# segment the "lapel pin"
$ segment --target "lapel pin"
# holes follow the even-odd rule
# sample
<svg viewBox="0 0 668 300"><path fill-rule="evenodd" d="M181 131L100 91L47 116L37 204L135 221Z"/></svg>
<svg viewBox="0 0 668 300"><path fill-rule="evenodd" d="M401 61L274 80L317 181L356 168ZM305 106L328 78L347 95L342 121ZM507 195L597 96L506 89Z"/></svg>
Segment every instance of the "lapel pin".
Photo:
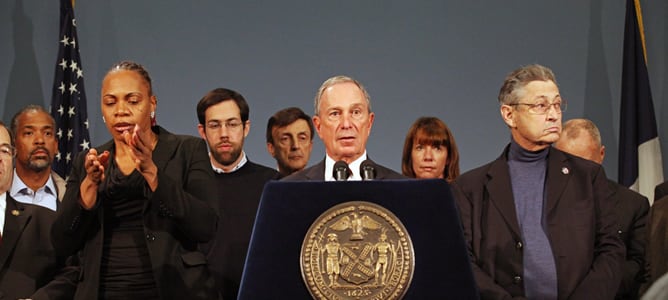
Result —
<svg viewBox="0 0 668 300"><path fill-rule="evenodd" d="M20 214L21 213L17 210L12 210L11 213L13 216L19 216Z"/></svg>
<svg viewBox="0 0 668 300"><path fill-rule="evenodd" d="M562 167L561 171L564 175L568 175L569 173L569 169L566 167Z"/></svg>

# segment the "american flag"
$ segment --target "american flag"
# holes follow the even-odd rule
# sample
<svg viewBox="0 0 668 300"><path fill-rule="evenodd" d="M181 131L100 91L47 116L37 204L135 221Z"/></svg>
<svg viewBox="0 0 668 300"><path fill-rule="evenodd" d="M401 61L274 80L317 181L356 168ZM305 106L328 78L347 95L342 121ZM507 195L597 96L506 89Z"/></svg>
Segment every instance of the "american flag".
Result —
<svg viewBox="0 0 668 300"><path fill-rule="evenodd" d="M76 21L74 17L73 5L71 0L60 0L60 28L58 57L56 65L51 106L51 114L55 119L57 128L56 132L59 143L59 152L56 156L52 169L65 179L69 173L72 161L78 152L88 150L90 146L89 124L87 116L86 98L84 86L83 70L80 58L76 28Z"/></svg>

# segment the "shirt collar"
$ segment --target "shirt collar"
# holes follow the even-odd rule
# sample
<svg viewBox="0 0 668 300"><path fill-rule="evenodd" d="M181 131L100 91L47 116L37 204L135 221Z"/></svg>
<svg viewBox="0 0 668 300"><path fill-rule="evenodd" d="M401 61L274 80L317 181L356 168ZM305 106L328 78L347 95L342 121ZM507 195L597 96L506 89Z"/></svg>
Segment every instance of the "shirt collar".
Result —
<svg viewBox="0 0 668 300"><path fill-rule="evenodd" d="M230 173L234 172L238 170L245 165L248 161L244 151L242 149L241 155L241 159L237 165L233 167L230 171L225 171L221 168L216 167L213 163L211 165L214 172L221 174L226 173ZM210 152L208 156L211 156Z"/></svg>
<svg viewBox="0 0 668 300"><path fill-rule="evenodd" d="M351 170L352 174L348 179L348 181L360 181L362 180L359 169L362 162L367 159L367 154L366 149L363 154L357 159L348 165L349 169ZM333 167L336 162L333 158L326 154L325 165L325 181L335 181L333 174Z"/></svg>
<svg viewBox="0 0 668 300"><path fill-rule="evenodd" d="M15 168L14 170L13 179L12 184L10 188L9 193L12 197L16 198L17 196L27 194L27 191L31 189L26 185L18 175ZM35 193L43 189L46 193L57 197L55 186L54 182L51 175L49 175L48 179L44 186L37 191L33 191Z"/></svg>
<svg viewBox="0 0 668 300"><path fill-rule="evenodd" d="M5 218L6 214L5 214L7 207L7 192L4 192L0 194L0 234L4 234L4 228Z"/></svg>

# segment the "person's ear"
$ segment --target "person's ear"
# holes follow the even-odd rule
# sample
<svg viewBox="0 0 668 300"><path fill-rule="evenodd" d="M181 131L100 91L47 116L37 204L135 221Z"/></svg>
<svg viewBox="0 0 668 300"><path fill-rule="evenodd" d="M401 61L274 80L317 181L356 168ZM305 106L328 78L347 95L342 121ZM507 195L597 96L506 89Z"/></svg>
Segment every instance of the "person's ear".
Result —
<svg viewBox="0 0 668 300"><path fill-rule="evenodd" d="M500 113L504 121L507 125L508 127L512 128L516 127L516 123L514 118L516 117L516 111L513 106L509 105L501 105L500 109Z"/></svg>
<svg viewBox="0 0 668 300"><path fill-rule="evenodd" d="M275 149L273 145L273 144L268 142L267 145L267 150L271 156L275 158L276 157L275 154Z"/></svg>

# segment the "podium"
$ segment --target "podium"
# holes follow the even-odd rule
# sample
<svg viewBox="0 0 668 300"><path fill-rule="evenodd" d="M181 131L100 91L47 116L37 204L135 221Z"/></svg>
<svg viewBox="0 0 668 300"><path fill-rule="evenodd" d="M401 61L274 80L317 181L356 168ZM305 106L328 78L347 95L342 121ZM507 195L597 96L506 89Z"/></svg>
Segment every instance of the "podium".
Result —
<svg viewBox="0 0 668 300"><path fill-rule="evenodd" d="M448 184L442 180L384 180L359 182L331 182L315 181L293 182L272 181L266 184L258 210L244 270L238 299L312 299L311 295L303 279L300 266L302 245L312 224L327 210L339 204L352 201L364 201L380 205L394 214L401 222L410 236L413 246L415 262L412 279L403 299L479 299L464 239L458 213Z"/></svg>

